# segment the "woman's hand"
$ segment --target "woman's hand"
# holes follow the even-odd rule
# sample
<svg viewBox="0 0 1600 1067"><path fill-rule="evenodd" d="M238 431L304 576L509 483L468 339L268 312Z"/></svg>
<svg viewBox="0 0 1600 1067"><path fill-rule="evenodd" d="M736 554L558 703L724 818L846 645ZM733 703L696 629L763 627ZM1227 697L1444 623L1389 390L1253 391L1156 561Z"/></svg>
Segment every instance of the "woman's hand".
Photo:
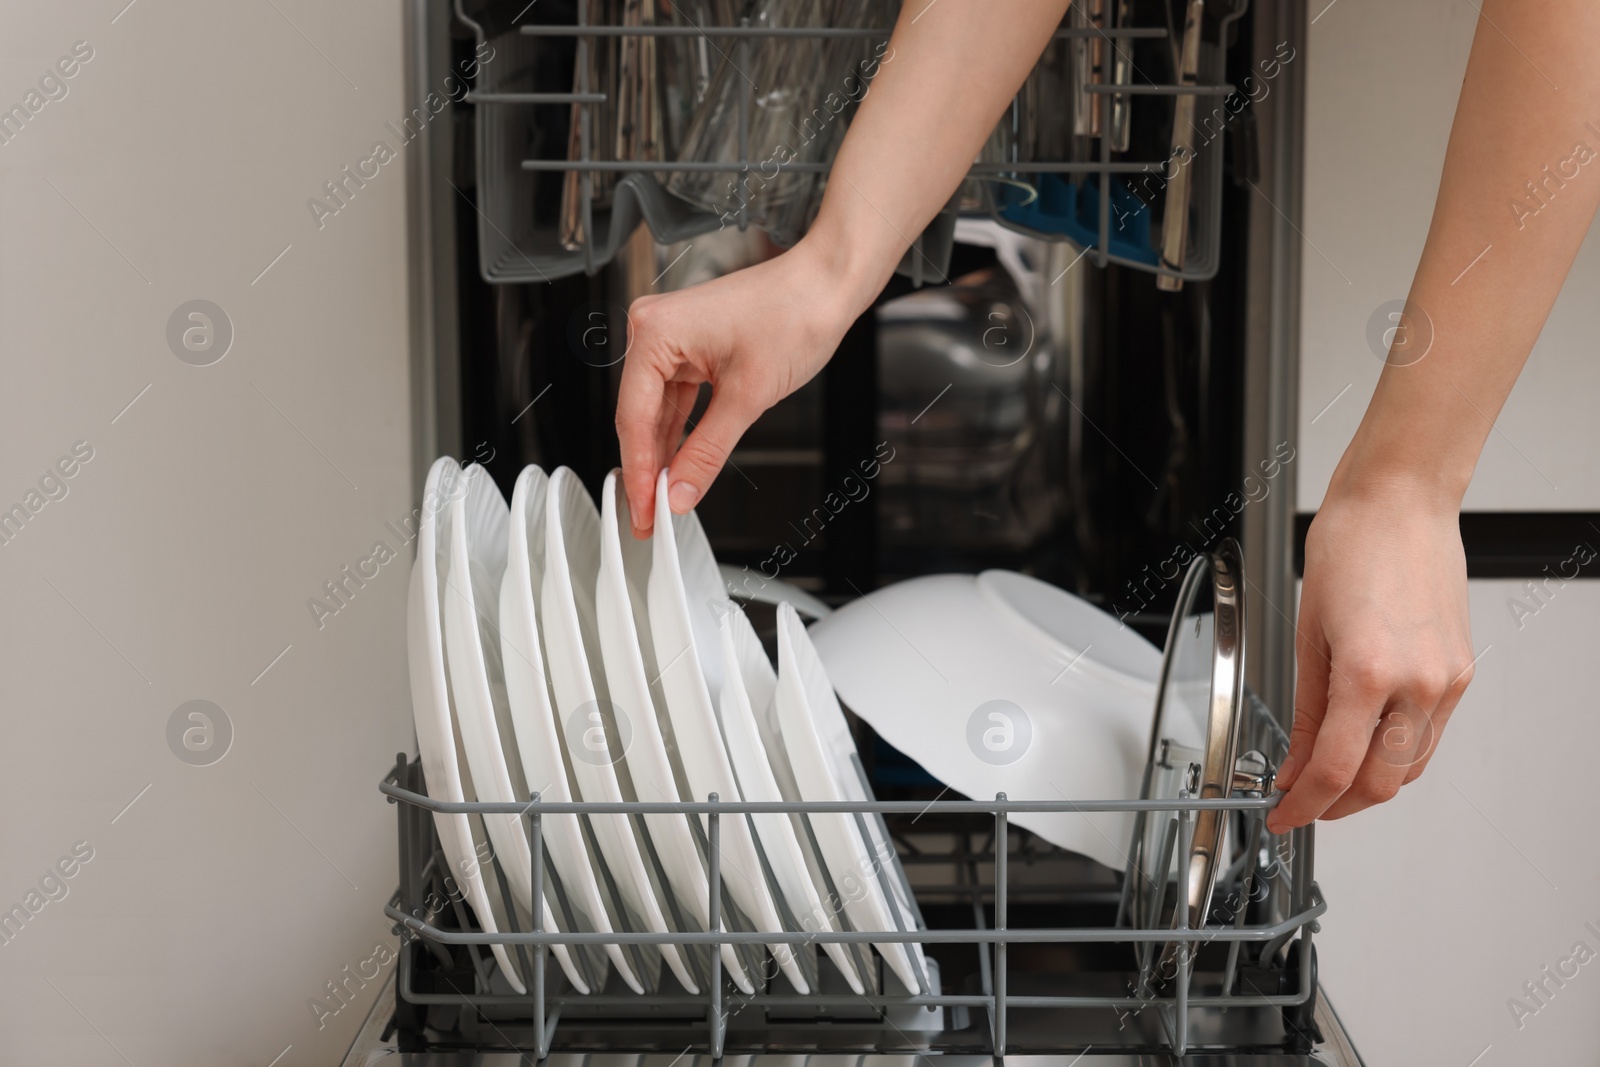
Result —
<svg viewBox="0 0 1600 1067"><path fill-rule="evenodd" d="M808 382L830 358L844 334L870 298L825 259L819 244L803 241L792 250L760 264L685 290L639 298L630 309L629 346L621 380L616 419L626 489L636 536L645 537L653 527L657 472L670 463L668 497L673 512L683 514L696 505L726 462L738 439L760 414ZM686 440L678 446L701 382L713 386L709 406Z"/></svg>
<svg viewBox="0 0 1600 1067"><path fill-rule="evenodd" d="M1278 789L1288 791L1267 821L1275 833L1322 818L1338 818L1388 800L1425 770L1443 729L1472 676L1473 656L1469 625L1465 560L1458 525L1458 505L1447 498L1433 505L1415 486L1364 484L1338 476L1308 532L1297 638L1298 679L1289 754L1277 777Z"/></svg>

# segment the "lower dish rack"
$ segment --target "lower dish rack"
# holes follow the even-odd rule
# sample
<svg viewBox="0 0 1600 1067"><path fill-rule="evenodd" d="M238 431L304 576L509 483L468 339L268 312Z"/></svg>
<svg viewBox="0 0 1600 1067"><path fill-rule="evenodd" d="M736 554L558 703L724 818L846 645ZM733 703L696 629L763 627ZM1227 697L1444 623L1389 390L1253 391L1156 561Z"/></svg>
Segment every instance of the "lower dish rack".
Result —
<svg viewBox="0 0 1600 1067"><path fill-rule="evenodd" d="M1312 833L1306 827L1278 837L1265 830L1265 815L1276 802L1269 785L1221 799L1034 801L949 799L819 803L548 803L444 803L428 797L420 765L401 754L380 787L399 810L400 887L385 910L401 940L391 1027L398 1050L415 1052L469 1048L532 1054L609 1052L731 1054L893 1053L990 1055L1081 1052L1143 1054L1201 1051L1309 1052L1317 1041L1314 935L1326 904L1312 877ZM543 816L680 813L697 826L704 815L713 932L554 933L536 908L532 926L485 934L451 881L434 829L434 812L521 815L533 846L533 900L562 898L543 851ZM873 872L878 878L903 877L924 930L865 930L780 934L736 929L721 892L720 820L775 813L847 813L859 820L881 820L902 861ZM1191 929L1173 862L1166 880L1141 875L1133 858L1120 874L1010 824L1020 812L1140 812L1166 823L1162 860L1184 853L1198 812L1226 811L1233 859L1220 868L1206 923ZM800 996L777 971L751 994L739 992L721 973L717 946L819 945L826 940L867 948L871 943L920 942L928 957L929 994L908 992L879 961L865 993L852 992L819 952L819 988ZM688 993L665 971L644 995L613 986L581 995L548 960L553 945L602 945L670 944L698 946L710 976L700 993ZM1247 693L1242 741L1276 766L1286 751L1286 738L1264 704ZM531 980L526 994L512 991L488 954L495 943L517 956ZM510 891L498 857L483 857L485 875Z"/></svg>

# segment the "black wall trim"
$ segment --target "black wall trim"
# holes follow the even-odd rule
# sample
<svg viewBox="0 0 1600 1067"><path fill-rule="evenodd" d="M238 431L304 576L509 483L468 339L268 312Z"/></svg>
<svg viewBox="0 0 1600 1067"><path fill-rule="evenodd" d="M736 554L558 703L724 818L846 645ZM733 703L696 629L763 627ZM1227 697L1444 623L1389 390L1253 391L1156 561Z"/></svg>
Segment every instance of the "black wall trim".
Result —
<svg viewBox="0 0 1600 1067"><path fill-rule="evenodd" d="M1600 512L1463 512L1459 518L1469 578L1532 578L1544 576L1546 566L1555 571L1572 556L1579 545L1591 545L1590 552L1600 548ZM1306 532L1314 515L1301 513L1295 519L1295 572L1303 576Z"/></svg>

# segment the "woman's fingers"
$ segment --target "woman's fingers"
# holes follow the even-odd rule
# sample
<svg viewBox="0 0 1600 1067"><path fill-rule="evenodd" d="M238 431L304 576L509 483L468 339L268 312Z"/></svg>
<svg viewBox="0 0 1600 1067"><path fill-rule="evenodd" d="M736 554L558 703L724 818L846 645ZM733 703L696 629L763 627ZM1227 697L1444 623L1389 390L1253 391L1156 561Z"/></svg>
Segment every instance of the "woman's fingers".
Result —
<svg viewBox="0 0 1600 1067"><path fill-rule="evenodd" d="M644 296L635 301L629 309L629 342L619 388L616 421L624 481L635 537L647 537L653 528L655 487L658 473L670 460L700 382L708 379L704 349L706 345L691 313L686 333L680 315L674 315L662 296Z"/></svg>
<svg viewBox="0 0 1600 1067"><path fill-rule="evenodd" d="M1337 648L1333 650L1325 715L1317 726L1309 759L1293 773L1292 784L1268 818L1268 829L1276 834L1310 822L1321 816L1355 783L1365 761L1375 725L1388 700L1390 687L1368 673L1342 670Z"/></svg>
<svg viewBox="0 0 1600 1067"><path fill-rule="evenodd" d="M1415 753L1405 764L1402 786L1419 778L1437 751L1440 738L1444 729L1470 683L1476 660L1471 660L1455 672L1427 719L1415 724L1416 742ZM1453 658L1445 662L1459 662L1471 648L1468 644Z"/></svg>
<svg viewBox="0 0 1600 1067"><path fill-rule="evenodd" d="M752 410L738 399L734 390L723 384L714 388L709 406L671 461L668 478L668 503L674 514L683 514L693 509L727 461L732 449L760 412L759 408Z"/></svg>
<svg viewBox="0 0 1600 1067"><path fill-rule="evenodd" d="M616 421L625 491L629 504L634 534L638 537L648 536L653 525L656 472L664 465L668 453L664 448L663 422L672 416L672 410L665 400L666 381L651 361L629 357L625 363L619 387Z"/></svg>
<svg viewBox="0 0 1600 1067"><path fill-rule="evenodd" d="M1300 771L1310 759L1317 732L1326 714L1328 698L1329 654L1325 641L1321 640L1309 603L1303 601L1296 636L1297 685L1294 700L1294 715L1290 734L1288 754L1278 772L1276 778L1280 792L1289 789Z"/></svg>
<svg viewBox="0 0 1600 1067"><path fill-rule="evenodd" d="M1318 819L1339 819L1392 799L1404 785L1418 778L1437 748L1441 732L1464 692L1471 675L1470 665L1446 683L1443 665L1457 658L1441 650L1423 651L1414 662L1387 669L1375 658L1347 654L1342 658L1336 648L1326 684L1328 697L1325 714L1318 715L1314 693L1297 699L1296 722L1291 738L1291 757L1300 762L1278 781L1286 795L1268 819L1268 828L1276 833ZM1310 759L1302 755L1309 738ZM1314 680L1302 675L1302 686Z"/></svg>
<svg viewBox="0 0 1600 1067"><path fill-rule="evenodd" d="M659 415L657 432L656 462L652 470L652 491L654 491L654 477L669 461L681 438L686 420L681 413L681 404L675 395L680 391L670 381L663 389L663 401Z"/></svg>
<svg viewBox="0 0 1600 1067"><path fill-rule="evenodd" d="M1375 727L1365 762L1350 789L1322 815L1325 819L1341 818L1393 798L1403 786L1419 777L1436 750L1440 735L1465 690L1471 674L1471 665L1457 672L1450 682L1444 683L1440 672L1430 677L1419 663L1399 689L1404 695L1391 697ZM1453 662L1453 657L1440 650L1430 660L1442 664Z"/></svg>
<svg viewBox="0 0 1600 1067"><path fill-rule="evenodd" d="M1436 733L1433 726L1431 710L1425 710L1410 700L1399 698L1391 701L1380 716L1368 744L1364 760L1352 784L1321 816L1326 819L1341 818L1392 799L1406 782L1410 768L1430 755Z"/></svg>

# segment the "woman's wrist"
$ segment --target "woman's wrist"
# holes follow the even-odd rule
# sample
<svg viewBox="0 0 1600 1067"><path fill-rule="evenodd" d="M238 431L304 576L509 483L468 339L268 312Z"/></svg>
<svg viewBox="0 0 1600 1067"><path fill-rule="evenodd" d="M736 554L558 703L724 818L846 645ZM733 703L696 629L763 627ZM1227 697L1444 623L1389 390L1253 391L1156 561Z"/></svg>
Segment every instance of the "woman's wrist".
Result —
<svg viewBox="0 0 1600 1067"><path fill-rule="evenodd" d="M1408 509L1436 516L1457 516L1473 469L1437 454L1420 442L1412 441L1403 446L1393 443L1371 441L1358 432L1341 459L1329 483L1323 505L1348 502L1395 502Z"/></svg>
<svg viewBox="0 0 1600 1067"><path fill-rule="evenodd" d="M820 313L848 327L871 306L893 273L898 257L890 259L886 250L862 247L862 243L820 220L788 254L799 273L807 292L821 302Z"/></svg>

